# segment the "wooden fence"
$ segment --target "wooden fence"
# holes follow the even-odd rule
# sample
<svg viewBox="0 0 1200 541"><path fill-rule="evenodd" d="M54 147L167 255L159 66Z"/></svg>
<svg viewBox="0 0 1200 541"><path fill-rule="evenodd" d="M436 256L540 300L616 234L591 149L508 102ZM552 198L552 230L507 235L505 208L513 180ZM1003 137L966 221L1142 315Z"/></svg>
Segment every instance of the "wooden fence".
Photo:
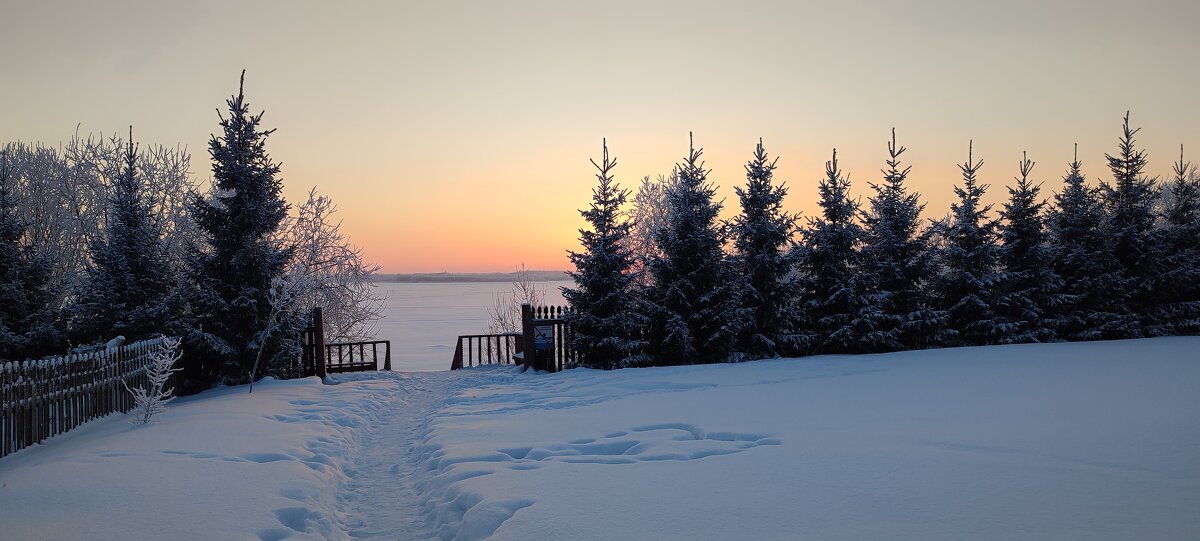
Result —
<svg viewBox="0 0 1200 541"><path fill-rule="evenodd" d="M383 370L391 371L391 358L390 341L382 341L350 342L326 344L326 373L341 373L365 371L375 371L379 369L379 361L383 360ZM384 354L383 358L379 356L381 348Z"/></svg>
<svg viewBox="0 0 1200 541"><path fill-rule="evenodd" d="M579 356L572 346L573 331L564 318L570 309L563 306L533 306L523 303L521 332L493 334L459 335L450 370L479 365L517 363L536 370L556 372L575 363Z"/></svg>
<svg viewBox="0 0 1200 541"><path fill-rule="evenodd" d="M462 335L457 338L457 343L451 366L451 370L486 364L509 364L514 363L514 355L523 351L522 333L501 333L497 334Z"/></svg>
<svg viewBox="0 0 1200 541"><path fill-rule="evenodd" d="M576 363L578 356L573 346L573 330L563 317L570 311L568 306L535 306L523 305L523 327L532 342L537 342L538 329L551 329L549 336L543 335L548 340L541 343L541 347L531 348L535 353L526 364L540 370L557 372Z"/></svg>
<svg viewBox="0 0 1200 541"><path fill-rule="evenodd" d="M34 360L0 362L0 457L4 456L72 429L88 421L117 412L127 412L135 406L132 396L125 388L143 386L147 379L146 373L151 353L161 345L161 338L133 343L110 351L100 351Z"/></svg>
<svg viewBox="0 0 1200 541"><path fill-rule="evenodd" d="M325 346L322 309L318 307L311 312L309 323L301 332L301 355L298 361L298 365L291 370L300 377L318 376L324 378L326 374L326 350Z"/></svg>
<svg viewBox="0 0 1200 541"><path fill-rule="evenodd" d="M377 341L325 343L322 308L313 308L308 325L301 333L301 356L294 371L300 377L317 376L323 378L330 373L341 373L378 370L380 360L384 370L392 370L390 340Z"/></svg>

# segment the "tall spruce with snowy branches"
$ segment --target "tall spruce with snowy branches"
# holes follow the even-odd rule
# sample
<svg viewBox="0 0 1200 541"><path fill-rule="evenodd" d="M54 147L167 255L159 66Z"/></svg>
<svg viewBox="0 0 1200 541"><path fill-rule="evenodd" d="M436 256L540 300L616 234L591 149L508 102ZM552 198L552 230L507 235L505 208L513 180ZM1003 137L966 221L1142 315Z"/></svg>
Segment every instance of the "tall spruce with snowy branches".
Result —
<svg viewBox="0 0 1200 541"><path fill-rule="evenodd" d="M1112 184L1102 183L1103 200L1105 205L1107 242L1114 264L1106 280L1111 286L1107 299L1112 312L1121 315L1111 327L1105 338L1128 338L1146 336L1148 324L1147 318L1151 311L1153 291L1159 269L1158 254L1151 240L1155 221L1154 205L1156 196L1156 179L1146 177L1143 172L1147 163L1144 150L1136 148L1134 137L1140 129L1131 129L1128 111L1124 117L1116 155L1105 154L1112 177Z"/></svg>
<svg viewBox="0 0 1200 541"><path fill-rule="evenodd" d="M801 287L794 275L793 237L797 229L797 217L783 211L782 204L787 192L786 186L772 182L777 160L770 159L760 139L751 160L746 164L747 186L735 188L741 204L742 213L733 219L730 230L736 251L735 264L744 284L740 302L746 314L740 349L753 358L777 357L781 354L793 354L799 351L796 306Z"/></svg>
<svg viewBox="0 0 1200 541"><path fill-rule="evenodd" d="M1005 343L1045 342L1055 340L1061 325L1057 316L1061 298L1062 281L1053 268L1053 259L1042 212L1046 204L1040 197L1040 184L1034 184L1029 176L1035 164L1023 153L1015 185L1008 187L1009 198L1000 214L1000 260L1003 271L1003 277L997 309L1012 326L1012 331L1000 340Z"/></svg>
<svg viewBox="0 0 1200 541"><path fill-rule="evenodd" d="M1075 157L1068 167L1061 191L1055 195L1055 203L1049 214L1048 225L1053 258L1052 268L1062 281L1061 300L1053 316L1060 324L1059 335L1068 340L1085 340L1103 338L1108 327L1118 319L1117 314L1110 312L1106 298L1111 285L1107 282L1111 260L1103 230L1104 213L1098 190L1087 185L1077 153L1077 144Z"/></svg>
<svg viewBox="0 0 1200 541"><path fill-rule="evenodd" d="M165 332L174 315L172 296L175 282L172 267L163 248L161 228L151 211L151 205L146 197L142 179L138 172L138 156L130 127L130 139L126 144L121 172L114 184L103 238L96 240L91 247L91 263L87 269L88 280L85 288L79 293L75 326L76 340L82 343L102 342L121 334L131 341Z"/></svg>
<svg viewBox="0 0 1200 541"><path fill-rule="evenodd" d="M658 364L686 364L718 362L731 359L742 322L742 311L738 305L738 284L723 249L726 239L723 225L718 218L722 203L714 201L715 189L707 180L708 171L701 160L702 151L695 148L689 133L689 153L676 167L676 182L667 188L668 224L656 232L655 239L659 253L648 264L654 282L647 292L648 324L648 351Z"/></svg>
<svg viewBox="0 0 1200 541"><path fill-rule="evenodd" d="M273 366L296 354L295 332L298 322L288 314L281 318L280 330L262 344L256 339L268 325L272 309L268 297L273 281L282 276L292 249L279 246L275 239L288 208L281 195L280 166L269 158L265 147L266 139L274 131L260 129L263 113L251 114L244 95L244 70L238 94L227 100L228 116L220 115L222 134L211 138L209 151L213 161L213 191L208 199L197 198L193 203L193 214L204 237L202 243L193 247L189 269L192 288L190 304L195 320L187 341L188 350L184 358L184 375L190 391L218 382L241 383L246 381L261 347L266 349L261 356L269 374Z"/></svg>
<svg viewBox="0 0 1200 541"><path fill-rule="evenodd" d="M989 185L979 185L977 175L984 161L973 161L973 141L969 146L968 160L959 166L962 173L963 185L953 188L959 200L951 205L951 216L942 229L943 245L940 256L943 273L937 288L942 298L942 305L947 312L947 327L954 335L949 345L981 345L999 343L1012 332L1012 325L1006 322L996 311L996 301L999 278L997 271L999 252L996 236L996 224L988 216L992 205L982 205L981 200Z"/></svg>
<svg viewBox="0 0 1200 541"><path fill-rule="evenodd" d="M7 151L0 149L0 360L21 360L40 357L57 352L61 339L61 329L57 312L51 304L56 295L50 290L51 260L31 243L27 235L28 224L19 213L12 172Z"/></svg>
<svg viewBox="0 0 1200 541"><path fill-rule="evenodd" d="M1155 245L1162 249L1161 272L1157 274L1154 288L1157 306L1153 319L1157 328L1153 334L1200 334L1200 177L1191 163L1184 161L1183 148L1181 144L1179 161L1173 164L1173 177L1164 188L1164 204L1161 218L1162 226L1155 233Z"/></svg>
<svg viewBox="0 0 1200 541"><path fill-rule="evenodd" d="M617 165L616 158L610 158L605 139L601 163L591 162L596 167L598 184L593 190L590 208L580 211L592 229L580 229L581 252L568 252L576 271L569 273L577 286L573 288L562 287L562 293L571 309L564 317L573 329L572 344L581 357L580 365L606 370L628 366L635 357L641 354L645 344L641 336L644 320L640 312L632 270L636 261L626 245L632 224L623 217L621 209L629 194L614 179L612 171Z"/></svg>
<svg viewBox="0 0 1200 541"><path fill-rule="evenodd" d="M901 167L900 157L906 148L897 144L894 127L891 140L887 144L889 156L882 183L869 183L875 194L869 199L870 210L863 215L864 229L863 261L865 269L874 278L881 313L880 331L887 334L887 342L901 349L917 349L935 346L944 339L945 312L934 308L929 288L936 271L932 243L933 227L923 227L920 215L925 205L919 201L919 193L908 193L905 183L912 166Z"/></svg>
<svg viewBox="0 0 1200 541"><path fill-rule="evenodd" d="M850 197L850 180L839 170L836 148L831 160L826 162L826 176L819 184L821 214L811 219L802 232L802 243L799 249L799 266L806 281L807 298L803 305L805 317L816 334L816 352L850 353L892 350L898 347L891 335L883 330L883 316L871 276L862 263L860 248L865 239L865 233L859 222L859 203Z"/></svg>

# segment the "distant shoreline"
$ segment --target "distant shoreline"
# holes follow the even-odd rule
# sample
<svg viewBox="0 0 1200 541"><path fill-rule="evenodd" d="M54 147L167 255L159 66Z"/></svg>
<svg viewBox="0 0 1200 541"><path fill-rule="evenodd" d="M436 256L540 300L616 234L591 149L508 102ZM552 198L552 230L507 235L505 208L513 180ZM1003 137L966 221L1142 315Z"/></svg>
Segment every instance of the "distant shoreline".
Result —
<svg viewBox="0 0 1200 541"><path fill-rule="evenodd" d="M516 272L476 273L454 273L443 272L439 273L377 274L372 275L372 281L376 282L399 283L442 283L461 282L478 283L513 282L516 276ZM536 282L559 281L571 281L570 276L564 271L525 271L529 278Z"/></svg>

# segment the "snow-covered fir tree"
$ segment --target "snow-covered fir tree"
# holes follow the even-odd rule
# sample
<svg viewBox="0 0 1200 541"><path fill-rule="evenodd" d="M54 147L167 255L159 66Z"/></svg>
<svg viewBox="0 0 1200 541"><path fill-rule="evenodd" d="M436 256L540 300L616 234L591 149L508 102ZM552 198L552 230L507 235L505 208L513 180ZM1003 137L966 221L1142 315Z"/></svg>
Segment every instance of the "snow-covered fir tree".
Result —
<svg viewBox="0 0 1200 541"><path fill-rule="evenodd" d="M1107 235L1107 242L1114 264L1105 281L1111 285L1107 297L1111 312L1122 315L1106 334L1106 338L1126 338L1144 336L1147 330L1147 317L1151 311L1153 290L1159 270L1158 254L1151 240L1155 221L1154 205L1156 197L1156 180L1142 174L1147 163L1144 150L1136 148L1134 137L1140 129L1131 129L1128 111L1123 119L1122 130L1116 155L1105 154L1112 176L1112 184L1102 183L1103 200L1106 212L1105 230Z"/></svg>
<svg viewBox="0 0 1200 541"><path fill-rule="evenodd" d="M1110 259L1102 227L1104 215L1098 190L1087 185L1077 153L1077 144L1075 157L1068 167L1061 191L1055 195L1055 206L1051 209L1047 222L1053 258L1052 268L1062 281L1061 290L1061 301L1051 317L1059 322L1059 335L1068 340L1084 340L1102 338L1109 325L1117 319L1117 315L1108 311L1107 292L1110 286L1106 281Z"/></svg>
<svg viewBox="0 0 1200 541"><path fill-rule="evenodd" d="M1061 326L1057 318L1061 297L1061 280L1053 269L1053 259L1044 221L1043 210L1046 204L1040 197L1040 184L1034 184L1030 177L1034 164L1024 153L1019 164L1019 176L1014 178L1016 185L1008 187L1009 198L1000 214L1000 238L1002 242L999 259L1003 270L1001 290L996 309L1012 326L1010 333L1000 339L1003 344L1054 341Z"/></svg>
<svg viewBox="0 0 1200 541"><path fill-rule="evenodd" d="M88 281L78 296L74 334L79 343L102 342L119 335L133 341L163 332L173 319L172 296L175 282L173 270L162 246L162 231L151 210L151 204L146 198L142 177L138 171L138 154L133 143L131 127L121 171L110 194L108 215L103 237L91 245L91 264L87 267Z"/></svg>
<svg viewBox="0 0 1200 541"><path fill-rule="evenodd" d="M804 304L804 315L816 333L815 352L866 352L890 350L900 347L883 328L883 316L874 287L874 279L862 263L860 249L866 235L858 221L860 211L858 202L850 197L850 182L839 169L836 148L831 159L826 162L826 176L819 184L821 215L811 218L802 232L802 243L799 249L799 266L805 278L808 294Z"/></svg>
<svg viewBox="0 0 1200 541"><path fill-rule="evenodd" d="M889 156L882 183L869 183L875 194L869 198L870 208L864 215L863 263L866 270L874 279L881 313L880 331L888 335L887 342L904 349L916 349L934 346L944 340L945 312L934 308L929 288L936 271L932 242L933 228L923 226L920 215L925 206L917 193L909 193L904 185L912 166L901 167L900 157L906 148L897 144L894 127L888 146Z"/></svg>
<svg viewBox="0 0 1200 541"><path fill-rule="evenodd" d="M667 189L669 226L657 230L656 243L660 254L648 263L654 281L647 294L649 322L647 333L649 354L660 364L687 364L717 362L731 359L740 329L743 313L738 305L738 283L723 250L726 238L723 224L717 219L722 204L713 200L715 189L707 180L708 171L701 160L702 151L694 148L689 134L689 152L685 160L676 166L677 181Z"/></svg>
<svg viewBox="0 0 1200 541"><path fill-rule="evenodd" d="M265 148L266 139L273 131L259 128L263 113L251 114L240 82L238 94L227 100L228 117L221 115L222 135L211 137L209 150L213 163L213 191L208 199L196 198L193 213L204 238L192 251L189 271L192 290L189 301L195 320L187 339L183 374L190 391L220 382L245 383L261 347L265 349L263 359L268 374L275 366L297 353L295 337L300 322L289 314L282 318L282 330L261 344L254 339L267 326L272 311L268 296L273 281L283 275L292 250L278 245L275 239L288 208L282 197L279 165L270 159Z"/></svg>
<svg viewBox="0 0 1200 541"><path fill-rule="evenodd" d="M60 319L52 303L56 296L50 287L51 261L29 241L27 233L28 225L18 211L18 203L14 195L13 178L7 152L0 149L0 360L21 360L63 352L64 348L60 349L62 337Z"/></svg>
<svg viewBox="0 0 1200 541"><path fill-rule="evenodd" d="M645 323L635 293L633 269L634 258L625 243L632 225L623 217L621 209L628 196L628 191L620 188L612 173L617 164L616 159L610 158L605 139L602 160L599 164L591 160L597 171L598 185L593 189L592 202L589 208L580 212L592 229L580 229L581 252L568 252L576 270L569 273L577 286L573 288L562 287L562 293L571 310L563 317L572 327L572 346L581 355L580 365L605 370L627 366L642 352L645 345L641 335Z"/></svg>
<svg viewBox="0 0 1200 541"><path fill-rule="evenodd" d="M747 186L735 188L741 204L742 213L733 219L730 230L736 253L734 260L744 285L741 295L742 307L747 313L740 349L753 358L777 357L781 354L795 354L800 350L796 328L799 322L798 309L800 286L794 271L793 235L797 232L797 217L784 211L782 205L788 189L781 183L776 185L773 180L777 159L770 159L760 139L751 160L746 164Z"/></svg>
<svg viewBox="0 0 1200 541"><path fill-rule="evenodd" d="M969 147L968 160L959 166L962 173L963 185L953 187L959 201L952 203L950 221L942 226L943 247L940 253L942 272L937 288L948 316L947 327L954 335L950 345L979 345L999 343L1012 333L1012 326L997 314L995 304L999 279L997 271L999 248L996 237L996 223L988 217L992 205L982 205L981 199L989 185L979 185L977 175L984 161L973 161L973 141Z"/></svg>
<svg viewBox="0 0 1200 541"><path fill-rule="evenodd" d="M1164 188L1163 198L1162 227L1155 232L1155 243L1162 251L1161 271L1157 276L1154 288L1158 305L1154 313L1155 334L1200 334L1200 177L1191 163L1184 161L1183 148L1181 144L1179 161L1173 165L1173 177Z"/></svg>

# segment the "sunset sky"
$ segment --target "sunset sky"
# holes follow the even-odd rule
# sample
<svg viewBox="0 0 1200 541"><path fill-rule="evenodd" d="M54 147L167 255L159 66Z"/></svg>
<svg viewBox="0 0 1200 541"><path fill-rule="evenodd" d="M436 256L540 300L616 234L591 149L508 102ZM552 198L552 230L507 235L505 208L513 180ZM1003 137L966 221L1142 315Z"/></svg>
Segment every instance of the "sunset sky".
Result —
<svg viewBox="0 0 1200 541"><path fill-rule="evenodd" d="M1102 156L1115 150L1121 116L1129 109L1150 160L1150 174L1167 175L1182 143L1200 160L1200 1L1133 1L724 2L32 2L1 0L0 141L64 142L74 131L114 133L132 125L140 143L188 146L195 176L205 181L211 176L206 143L243 67L251 108L266 110L265 125L277 129L267 149L282 164L286 199L297 204L314 184L338 204L344 229L385 272L504 271L522 263L536 269L566 269L595 179L588 158L597 158L606 137L622 184L633 190L642 176L666 173L686 154L689 130L703 149L728 217L738 210L732 187L745 182L743 166L760 136L780 164L776 177L788 183L790 210L814 213L817 183L833 146L864 202L884 160L889 130L895 126L913 170L910 187L924 194L929 219L946 214L971 138L993 203L1000 203L1026 149L1047 194L1056 189L1076 141L1090 181L1109 179Z"/></svg>

